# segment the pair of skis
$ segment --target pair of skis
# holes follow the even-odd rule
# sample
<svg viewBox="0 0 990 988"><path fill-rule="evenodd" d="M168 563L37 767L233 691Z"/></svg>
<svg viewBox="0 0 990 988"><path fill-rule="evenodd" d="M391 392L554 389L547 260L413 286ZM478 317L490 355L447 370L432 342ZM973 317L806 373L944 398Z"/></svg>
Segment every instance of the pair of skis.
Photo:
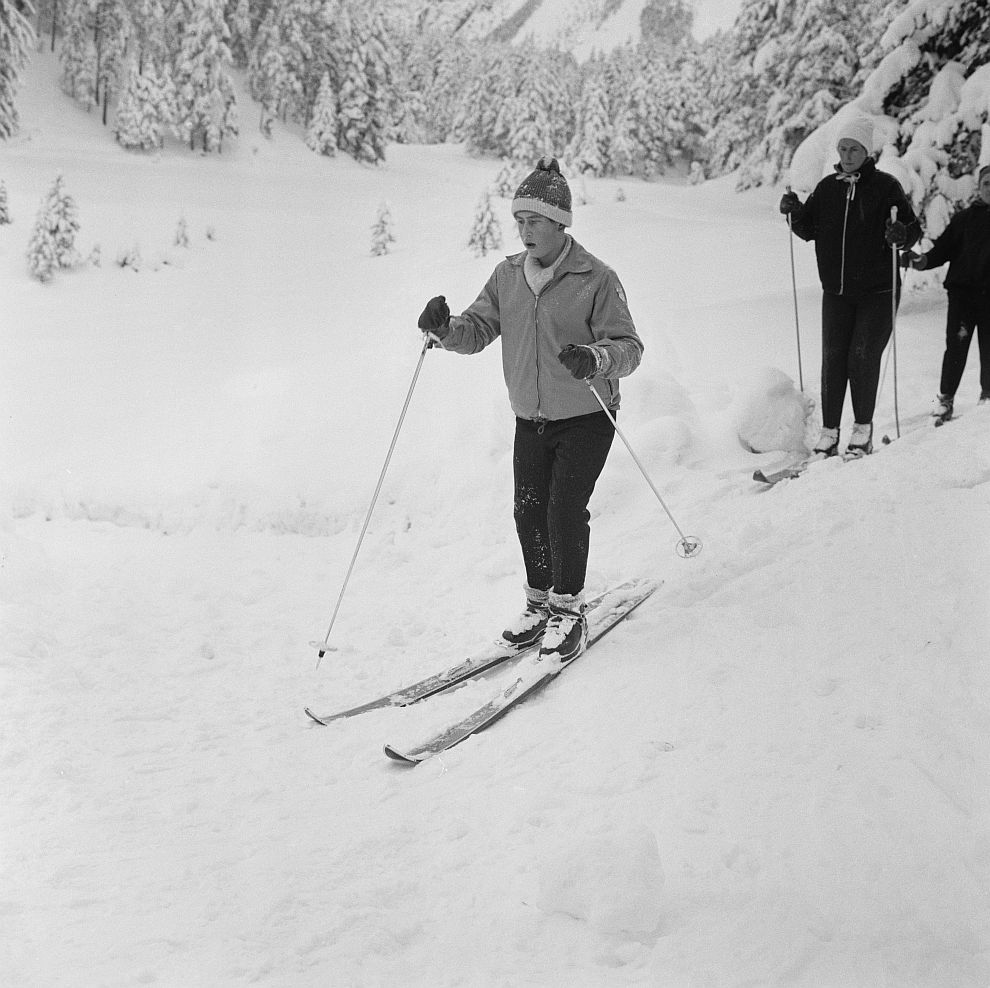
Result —
<svg viewBox="0 0 990 988"><path fill-rule="evenodd" d="M768 467L757 469L753 474L753 479L759 483L770 486L785 480L798 478L815 463L828 458L823 454L812 454L808 456L791 457ZM934 418L934 426L939 427L960 416L951 411L949 414L932 416L928 414L920 415L908 420L907 425L911 425L911 432L930 417ZM846 453L837 454L843 461L863 459L866 453ZM891 444L894 439L884 434L878 449Z"/></svg>
<svg viewBox="0 0 990 988"><path fill-rule="evenodd" d="M565 663L539 658L536 645L521 651L495 644L448 669L414 684L355 707L320 716L307 707L304 712L315 722L324 725L372 710L396 706L406 706L450 689L513 658L529 653L529 657L518 665L518 676L508 687L502 689L475 711L420 743L406 748L385 744L385 754L392 760L414 765L451 748L497 721L511 709L548 685L574 661ZM651 582L630 582L619 586L593 599L588 611L588 649L612 630L655 592L660 584Z"/></svg>

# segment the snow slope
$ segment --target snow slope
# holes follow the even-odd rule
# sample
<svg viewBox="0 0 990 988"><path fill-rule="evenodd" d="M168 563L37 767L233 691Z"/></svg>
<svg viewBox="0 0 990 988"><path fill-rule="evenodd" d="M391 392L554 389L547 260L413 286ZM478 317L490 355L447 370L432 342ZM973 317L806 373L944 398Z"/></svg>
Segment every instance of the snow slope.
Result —
<svg viewBox="0 0 990 988"><path fill-rule="evenodd" d="M925 419L940 367L944 298L935 288L907 294L898 322L899 438L862 463L825 463L799 480L761 492L749 477L780 454L748 452L737 436L740 421L780 421L780 373L798 377L787 236L772 189L734 195L731 179L697 187L590 180L574 235L620 272L648 353L625 387L621 423L679 524L706 544L693 562L674 554L675 531L619 443L595 494L590 589L642 573L665 580L657 597L541 695L442 758L407 771L384 760L380 745L412 741L483 700L510 672L406 710L385 710L323 729L306 722L304 704L332 710L424 676L490 637L519 604L521 575L511 520L511 430L496 348L470 359L430 351L333 636L336 647L317 670L306 641L323 635L420 351L415 319L428 296L443 292L455 309L471 302L497 258L475 258L465 249L476 201L499 167L451 148L393 147L382 170L311 156L292 133L266 143L247 134L228 155L204 158L174 147L152 160L121 153L96 121L55 94L50 60L36 59L20 103L24 134L0 148L14 225L0 227L3 290L0 463L3 718L0 722L0 984L7 986L551 986L981 988L990 982L990 669L990 448L974 353L958 398L959 420L936 432ZM48 287L29 281L23 256L36 208L58 170L79 205L83 252L100 243L103 265L62 274ZM810 248L796 246L805 390L816 397L818 293ZM370 228L381 200L390 202L398 237L393 254L372 259ZM877 415L877 434L895 435L891 368ZM141 271L116 268L116 253L139 243ZM188 250L171 244L180 215L193 235Z"/></svg>

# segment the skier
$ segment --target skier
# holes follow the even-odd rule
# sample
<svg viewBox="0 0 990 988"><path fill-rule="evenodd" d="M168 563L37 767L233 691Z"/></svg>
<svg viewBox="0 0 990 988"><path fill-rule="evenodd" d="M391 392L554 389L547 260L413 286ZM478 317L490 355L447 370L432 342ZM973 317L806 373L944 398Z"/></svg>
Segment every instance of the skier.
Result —
<svg viewBox="0 0 990 988"><path fill-rule="evenodd" d="M952 418L955 394L961 380L974 331L979 334L981 403L990 402L990 164L979 170L976 201L956 213L928 252L920 255L908 252L902 255L901 264L919 270L931 269L950 262L944 283L948 297L946 328L946 346L942 363L940 385L933 412L938 425Z"/></svg>
<svg viewBox="0 0 990 988"><path fill-rule="evenodd" d="M822 431L812 453L827 457L839 453L839 427L848 383L855 420L846 454L865 455L872 451L873 418L879 383L882 355L893 330L891 293L900 289L897 267L892 270L891 247L908 248L920 238L921 230L908 199L896 178L878 170L873 156L873 122L867 117L852 117L839 132L837 143L839 160L834 173L821 180L804 204L789 189L780 200L780 211L790 218L792 231L806 241L815 241L818 270L822 286L822 360L821 377ZM896 207L896 220L891 219L891 207Z"/></svg>
<svg viewBox="0 0 990 988"><path fill-rule="evenodd" d="M429 300L417 324L446 350L466 354L477 353L501 336L503 372L516 422L513 455L515 523L526 571L525 610L502 633L507 644L520 648L540 642L540 656L566 662L581 653L587 641L584 590L590 536L588 504L612 443L615 428L589 388L593 387L614 416L620 404L618 379L635 371L644 350L628 308L625 292L616 274L571 237L566 228L572 224L571 192L555 158L543 157L517 189L510 207L525 250L500 261L476 300L461 315L452 317L443 295Z"/></svg>

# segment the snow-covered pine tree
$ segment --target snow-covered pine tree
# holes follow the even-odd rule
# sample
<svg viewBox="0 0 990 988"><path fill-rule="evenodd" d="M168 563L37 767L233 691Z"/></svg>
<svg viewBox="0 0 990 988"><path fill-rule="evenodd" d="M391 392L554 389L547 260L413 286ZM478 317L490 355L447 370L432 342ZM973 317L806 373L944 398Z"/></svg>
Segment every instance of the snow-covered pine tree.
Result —
<svg viewBox="0 0 990 988"><path fill-rule="evenodd" d="M606 91L600 71L590 71L586 74L576 117L576 130L567 151L567 159L578 172L598 177L611 172L611 142L612 128Z"/></svg>
<svg viewBox="0 0 990 988"><path fill-rule="evenodd" d="M351 48L346 64L339 94L338 147L359 161L375 164L385 160L385 141L389 128L386 112L390 96L389 90L391 78L388 63L388 49L384 31L384 24L380 17L367 17L355 22Z"/></svg>
<svg viewBox="0 0 990 988"><path fill-rule="evenodd" d="M62 13L63 33L59 51L60 73L60 86L65 93L75 99L88 110L97 104L97 59L95 42L96 20L92 3L88 0L63 0L64 8Z"/></svg>
<svg viewBox="0 0 990 988"><path fill-rule="evenodd" d="M308 119L310 102L315 96L319 78L313 83L314 92L307 92L314 59L314 42L318 32L319 16L322 5L312 0L284 0L271 8L274 18L270 30L258 37L267 47L267 52L261 56L262 77L268 76L268 85L275 87L269 95L270 110L273 114L305 124Z"/></svg>
<svg viewBox="0 0 990 988"><path fill-rule="evenodd" d="M102 123L107 125L110 100L115 99L125 79L125 59L131 27L129 11L124 0L97 0L95 12L95 58L96 99L102 104Z"/></svg>
<svg viewBox="0 0 990 988"><path fill-rule="evenodd" d="M240 68L244 68L248 65L252 43L253 33L252 29L251 6L248 0L228 0L228 24L230 28L230 47L234 65Z"/></svg>
<svg viewBox="0 0 990 988"><path fill-rule="evenodd" d="M128 54L137 64L138 69L142 74L150 67L159 78L163 77L170 61L170 48L166 39L167 20L163 0L132 0L129 8L131 12L130 21L131 30L129 35Z"/></svg>
<svg viewBox="0 0 990 988"><path fill-rule="evenodd" d="M33 27L28 19L34 12L31 3L16 3L12 0L0 0L0 139L7 139L17 131L19 120L15 102L15 96L21 72L29 57L35 38Z"/></svg>
<svg viewBox="0 0 990 988"><path fill-rule="evenodd" d="M528 46L515 52L512 61L498 68L499 85L507 95L504 101L497 109L492 132L485 136L485 141L495 153L506 154L521 166L530 166L552 148L565 147L573 126L573 109L557 111L564 114L566 129L561 128L555 118L555 93L562 80L555 77L550 68L549 58L541 57L542 53Z"/></svg>
<svg viewBox="0 0 990 988"><path fill-rule="evenodd" d="M518 168L510 159L505 159L497 175L491 188L492 194L501 198L510 198L518 187L521 179L518 173Z"/></svg>
<svg viewBox="0 0 990 988"><path fill-rule="evenodd" d="M503 242L501 226L494 211L492 203L492 190L486 190L479 201L468 243L469 249L479 257L501 248Z"/></svg>
<svg viewBox="0 0 990 988"><path fill-rule="evenodd" d="M627 107L624 112L626 118L625 137L632 147L632 161L634 173L648 179L666 170L678 154L683 140L684 130L677 87L677 72L670 67L671 54L665 50L641 46L640 68L629 90Z"/></svg>
<svg viewBox="0 0 990 988"><path fill-rule="evenodd" d="M333 88L329 73L325 73L322 80L314 109L306 135L306 144L310 149L319 154L329 156L335 155L338 141L338 106L337 95Z"/></svg>
<svg viewBox="0 0 990 988"><path fill-rule="evenodd" d="M180 216L173 239L173 245L186 248L190 247L190 242L187 222L184 216Z"/></svg>
<svg viewBox="0 0 990 988"><path fill-rule="evenodd" d="M452 136L459 108L464 97L465 82L469 80L475 54L459 36L455 34L454 38L432 38L432 47L425 47L419 55L427 65L418 76L411 77L426 80L432 78L425 86L422 99L424 114L418 121L425 140L443 142Z"/></svg>
<svg viewBox="0 0 990 988"><path fill-rule="evenodd" d="M228 45L229 31L223 17L223 0L177 0L173 13L173 21L178 29L179 47L174 61L173 76L176 97L176 117L174 125L181 139L188 141L192 150L198 142L204 152L221 151L224 138L238 134L235 94L230 69L232 60Z"/></svg>
<svg viewBox="0 0 990 988"><path fill-rule="evenodd" d="M127 84L117 109L114 134L119 144L128 149L147 151L160 149L163 143L163 126L168 120L167 102L160 82L150 63L144 72L140 71L136 61L131 64Z"/></svg>
<svg viewBox="0 0 990 988"><path fill-rule="evenodd" d="M4 182L0 179L0 225L4 225L11 224L12 220L9 211L7 190Z"/></svg>
<svg viewBox="0 0 990 988"><path fill-rule="evenodd" d="M731 33L724 39L716 37L710 45L720 47L718 63L720 67L711 85L711 101L718 110L706 140L706 151L712 174L725 174L739 167L762 138L764 133L765 106L771 94L763 87L757 55L780 36L781 28L778 18L778 9L783 13L788 9L790 0L743 0Z"/></svg>
<svg viewBox="0 0 990 988"><path fill-rule="evenodd" d="M251 95L260 105L259 129L266 138L272 138L272 127L281 110L284 94L288 88L287 75L283 56L278 43L278 32L275 9L270 9L261 23L249 56L248 75Z"/></svg>
<svg viewBox="0 0 990 988"><path fill-rule="evenodd" d="M388 254L390 246L395 241L391 211L388 203L383 201L379 206L374 224L372 226L372 241L371 252L372 256L382 256Z"/></svg>
<svg viewBox="0 0 990 988"><path fill-rule="evenodd" d="M496 130L496 118L499 106L504 106L506 100L515 94L514 86L509 92L503 87L507 73L502 72L502 65L513 61L512 51L499 46L483 45L478 47L464 68L462 78L458 80L460 88L449 136L454 140L464 142L471 153L493 153L506 157L509 148L497 146L492 137Z"/></svg>
<svg viewBox="0 0 990 988"><path fill-rule="evenodd" d="M33 277L44 282L49 280L59 268L71 268L78 262L78 253L75 246L75 238L79 229L78 212L74 201L64 188L62 175L58 175L40 208L28 247L27 255L29 270Z"/></svg>

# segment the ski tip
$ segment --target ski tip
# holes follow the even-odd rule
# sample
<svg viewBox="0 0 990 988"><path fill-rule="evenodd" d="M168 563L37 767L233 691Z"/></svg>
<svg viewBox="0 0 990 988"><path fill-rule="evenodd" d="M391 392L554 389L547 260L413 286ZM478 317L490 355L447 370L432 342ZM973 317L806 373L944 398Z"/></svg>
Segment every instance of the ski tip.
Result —
<svg viewBox="0 0 990 988"><path fill-rule="evenodd" d="M422 759L407 755L399 751L387 743L384 747L384 754L391 760L398 763L411 766L418 765Z"/></svg>
<svg viewBox="0 0 990 988"><path fill-rule="evenodd" d="M322 719L309 708L307 706L304 710L305 714L314 722L323 726L326 726L326 721Z"/></svg>

